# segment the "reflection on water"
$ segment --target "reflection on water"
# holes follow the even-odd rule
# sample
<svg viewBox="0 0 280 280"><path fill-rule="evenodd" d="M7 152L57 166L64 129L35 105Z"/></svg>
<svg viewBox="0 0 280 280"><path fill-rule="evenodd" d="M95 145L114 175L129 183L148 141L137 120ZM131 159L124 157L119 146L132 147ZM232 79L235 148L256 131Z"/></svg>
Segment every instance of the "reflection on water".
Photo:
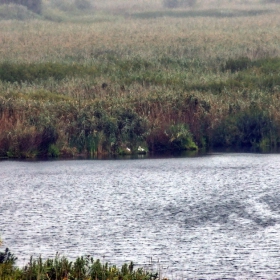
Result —
<svg viewBox="0 0 280 280"><path fill-rule="evenodd" d="M19 265L26 263L31 254L53 257L57 251L71 259L86 253L118 265L131 260L140 265L148 263L151 257L155 260L159 260L162 273L174 279L199 278L215 279L224 277L241 278L259 278L274 279L280 275L280 208L279 179L280 155L244 154L215 154L207 156L183 158L128 160L107 160L40 161L36 162L0 161L0 185L1 195L0 208L1 234L6 246L19 258Z"/></svg>

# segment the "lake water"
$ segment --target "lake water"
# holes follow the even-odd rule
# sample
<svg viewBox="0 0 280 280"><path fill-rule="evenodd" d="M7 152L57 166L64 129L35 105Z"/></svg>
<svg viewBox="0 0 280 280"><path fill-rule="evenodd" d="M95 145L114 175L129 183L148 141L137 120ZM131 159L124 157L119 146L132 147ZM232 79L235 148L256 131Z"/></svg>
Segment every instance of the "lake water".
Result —
<svg viewBox="0 0 280 280"><path fill-rule="evenodd" d="M119 160L17 161L0 161L0 234L5 244L18 258L18 265L25 265L31 256L54 257L57 252L69 258L75 258L86 254L117 265L130 261L147 268L160 269L162 276L167 276L173 279L215 279L219 278L254 279L271 279L280 278L280 154L225 154L221 153L200 157L157 159Z"/></svg>

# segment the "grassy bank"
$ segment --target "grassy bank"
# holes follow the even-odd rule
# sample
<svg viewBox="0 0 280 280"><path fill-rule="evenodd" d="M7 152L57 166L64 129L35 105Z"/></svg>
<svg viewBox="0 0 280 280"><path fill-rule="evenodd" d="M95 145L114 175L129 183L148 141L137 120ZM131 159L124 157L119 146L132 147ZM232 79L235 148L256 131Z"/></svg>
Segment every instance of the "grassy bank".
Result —
<svg viewBox="0 0 280 280"><path fill-rule="evenodd" d="M95 1L94 9L86 14L74 9L65 11L47 5L42 15L25 21L1 20L0 71L0 157L70 156L80 154L94 155L101 154L123 154L172 150L192 150L217 147L254 147L265 151L279 147L280 141L280 117L279 113L280 77L280 20L279 15L280 5L249 1L245 4L236 2L199 1L195 7L168 10L162 7L161 1L113 1Z"/></svg>
<svg viewBox="0 0 280 280"><path fill-rule="evenodd" d="M154 273L146 271L142 268L135 268L133 263L125 264L120 268L113 265L109 265L108 263L102 263L99 259L95 260L90 256L80 257L73 261L71 261L64 257L60 257L57 253L56 258L44 260L40 257L36 259L31 257L27 265L22 268L15 267L16 258L13 256L7 248L4 253L0 253L0 279L3 280L77 280L75 279L84 280L151 280L156 279L158 273Z"/></svg>

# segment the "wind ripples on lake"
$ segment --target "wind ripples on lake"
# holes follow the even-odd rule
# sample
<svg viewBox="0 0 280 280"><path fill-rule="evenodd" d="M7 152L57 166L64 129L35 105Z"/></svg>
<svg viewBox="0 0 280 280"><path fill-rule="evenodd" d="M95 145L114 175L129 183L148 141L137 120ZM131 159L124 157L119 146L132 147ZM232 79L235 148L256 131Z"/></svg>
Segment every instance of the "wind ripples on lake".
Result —
<svg viewBox="0 0 280 280"><path fill-rule="evenodd" d="M56 252L73 259L82 255L88 255L118 265L131 260L141 266L152 267L147 265L151 258L160 263L153 266L153 270L160 267L161 273L174 279L200 278L215 279L224 277L239 278L259 278L274 279L280 276L280 195L279 191L280 173L280 155L242 154L217 154L203 157L162 159L120 160L86 160L23 162L17 161L0 161L0 233L5 244L18 258L18 266L26 264L30 255L46 257L54 257Z"/></svg>

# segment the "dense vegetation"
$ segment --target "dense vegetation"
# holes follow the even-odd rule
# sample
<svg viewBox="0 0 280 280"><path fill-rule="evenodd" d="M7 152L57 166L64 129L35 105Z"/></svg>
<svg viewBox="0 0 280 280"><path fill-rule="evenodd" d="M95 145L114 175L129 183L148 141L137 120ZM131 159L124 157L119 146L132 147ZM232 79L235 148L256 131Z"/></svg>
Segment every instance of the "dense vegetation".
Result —
<svg viewBox="0 0 280 280"><path fill-rule="evenodd" d="M169 150L191 150L221 147L248 147L265 150L276 149L280 144L280 114L278 109L280 104L280 31L279 6L274 3L266 3L252 0L242 4L230 1L219 2L219 8L214 0L186 4L174 9L167 8L163 1L93 1L70 1L68 6L62 1L43 2L42 15L31 16L27 21L1 20L0 97L0 157L70 156L83 153L87 155L140 153ZM10 14L2 13L5 19ZM86 10L82 5L90 5ZM23 20L30 14L24 14Z"/></svg>
<svg viewBox="0 0 280 280"><path fill-rule="evenodd" d="M27 7L27 8L35 13L41 14L42 10L42 0L0 0L0 4L12 4L21 5Z"/></svg>
<svg viewBox="0 0 280 280"><path fill-rule="evenodd" d="M124 264L120 269L113 265L109 265L108 263L102 263L99 259L95 260L89 256L79 257L74 261L70 261L66 258L58 255L58 253L54 259L43 260L40 256L36 259L31 257L29 263L23 268L19 268L15 266L16 258L7 248L4 252L0 252L0 279L3 280L106 280L153 280L157 278L157 273L148 272L141 268L134 269L134 263Z"/></svg>

